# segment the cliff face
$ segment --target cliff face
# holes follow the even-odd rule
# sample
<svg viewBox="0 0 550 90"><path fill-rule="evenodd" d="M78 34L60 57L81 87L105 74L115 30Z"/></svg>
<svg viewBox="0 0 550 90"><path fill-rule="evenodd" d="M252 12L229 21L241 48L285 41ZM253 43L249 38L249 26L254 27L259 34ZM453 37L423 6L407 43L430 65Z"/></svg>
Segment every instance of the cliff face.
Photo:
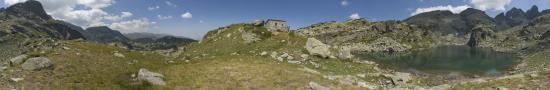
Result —
<svg viewBox="0 0 550 90"><path fill-rule="evenodd" d="M0 25L2 36L15 36L9 38L16 38L20 37L29 38L44 38L67 39L84 39L85 37L78 31L71 27L72 24L68 24L61 21L55 20L45 12L40 2L32 0L23 3L19 3L11 6L5 9L0 9L0 18L1 22Z"/></svg>
<svg viewBox="0 0 550 90"><path fill-rule="evenodd" d="M544 34L547 27L548 26L544 11L539 13L538 7L534 6L526 12L520 9L515 8L505 13L502 13L493 18L489 16L483 11L470 8L458 14L455 14L449 11L435 11L419 14L411 17L403 21L393 21L371 22L361 19L355 20L351 20L344 22L324 22L299 29L294 33L309 37L314 37L325 43L332 45L351 46L353 50L366 51L372 50L377 51L389 51L369 47L375 44L390 47L411 47L401 50L403 51L426 48L443 45L467 45L473 47L485 47L492 48L499 51L514 51L531 46L530 42L538 43L537 39L548 37L550 33ZM386 41L396 41L391 43L376 42L383 38Z"/></svg>

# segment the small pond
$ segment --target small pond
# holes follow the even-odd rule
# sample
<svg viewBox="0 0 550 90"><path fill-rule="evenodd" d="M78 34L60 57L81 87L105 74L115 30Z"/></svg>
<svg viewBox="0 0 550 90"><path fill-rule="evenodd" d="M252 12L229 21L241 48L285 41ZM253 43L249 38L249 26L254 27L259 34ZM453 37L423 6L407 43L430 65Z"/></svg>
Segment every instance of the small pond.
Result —
<svg viewBox="0 0 550 90"><path fill-rule="evenodd" d="M506 53L496 52L489 49L477 48L473 48L466 46L442 46L440 47L423 50L400 53L356 53L356 56L366 60L371 60L387 68L395 69L398 71L410 72L420 74L451 74L468 75L491 76L499 75L503 73L511 67L516 63L518 58L512 54Z"/></svg>

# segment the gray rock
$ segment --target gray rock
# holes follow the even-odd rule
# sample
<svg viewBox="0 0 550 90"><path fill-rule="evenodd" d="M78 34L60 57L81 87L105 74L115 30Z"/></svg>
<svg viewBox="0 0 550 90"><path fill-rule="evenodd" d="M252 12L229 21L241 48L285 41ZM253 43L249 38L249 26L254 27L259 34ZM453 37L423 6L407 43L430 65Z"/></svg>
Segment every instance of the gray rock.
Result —
<svg viewBox="0 0 550 90"><path fill-rule="evenodd" d="M287 56L287 58L286 56L287 60L294 60L294 57L292 56Z"/></svg>
<svg viewBox="0 0 550 90"><path fill-rule="evenodd" d="M305 54L303 54L299 56L303 59L301 60L307 60L309 57L309 55Z"/></svg>
<svg viewBox="0 0 550 90"><path fill-rule="evenodd" d="M24 80L24 78L10 78L10 80L14 82L18 82Z"/></svg>
<svg viewBox="0 0 550 90"><path fill-rule="evenodd" d="M39 70L53 66L53 62L49 59L45 57L37 57L35 58L31 58L27 60L22 64L22 68L26 70Z"/></svg>
<svg viewBox="0 0 550 90"><path fill-rule="evenodd" d="M369 43L355 43L345 46L348 47L354 51L360 51L379 52L384 51L389 52L400 52L408 50L412 48L412 46L405 44L400 43L397 41L391 38L387 37L381 37Z"/></svg>
<svg viewBox="0 0 550 90"><path fill-rule="evenodd" d="M351 49L347 47L338 47L338 51L339 50L337 54L337 57L341 59L348 59L353 58L353 55L351 53Z"/></svg>
<svg viewBox="0 0 550 90"><path fill-rule="evenodd" d="M258 36L259 35L257 35L253 33L244 31L241 27L239 30L239 31L241 34L242 39L246 42L244 43L251 43L261 40Z"/></svg>
<svg viewBox="0 0 550 90"><path fill-rule="evenodd" d="M510 90L508 88L502 87L496 87L497 90Z"/></svg>
<svg viewBox="0 0 550 90"><path fill-rule="evenodd" d="M289 56L289 54L288 53L284 53L279 57L285 58Z"/></svg>
<svg viewBox="0 0 550 90"><path fill-rule="evenodd" d="M264 51L259 54L262 56L264 56L268 54L269 53Z"/></svg>
<svg viewBox="0 0 550 90"><path fill-rule="evenodd" d="M331 47L314 38L308 38L308 40L305 47L307 51L308 51L310 55L315 55L320 56L324 58L329 58L327 57L331 56L331 53L329 48Z"/></svg>
<svg viewBox="0 0 550 90"><path fill-rule="evenodd" d="M71 48L65 47L62 48L65 50L69 50Z"/></svg>
<svg viewBox="0 0 550 90"><path fill-rule="evenodd" d="M8 69L8 67L2 66L0 66L0 72L2 72L7 69Z"/></svg>
<svg viewBox="0 0 550 90"><path fill-rule="evenodd" d="M116 56L114 57L125 58L125 55L124 55L120 53L117 52L112 55Z"/></svg>
<svg viewBox="0 0 550 90"><path fill-rule="evenodd" d="M287 62L291 64L300 64L302 62L298 61L292 61L288 60Z"/></svg>
<svg viewBox="0 0 550 90"><path fill-rule="evenodd" d="M447 90L451 88L451 85L447 84L442 84L444 85L440 85L432 87L431 87L425 90Z"/></svg>
<svg viewBox="0 0 550 90"><path fill-rule="evenodd" d="M309 85L307 89L310 90L330 90L330 88L322 86L314 82L309 82Z"/></svg>
<svg viewBox="0 0 550 90"><path fill-rule="evenodd" d="M20 55L14 58L10 59L10 63L13 65L17 65L22 64L25 60L26 59L28 58L28 55Z"/></svg>
<svg viewBox="0 0 550 90"><path fill-rule="evenodd" d="M273 58L277 58L278 53L274 51L273 51L270 56Z"/></svg>
<svg viewBox="0 0 550 90"><path fill-rule="evenodd" d="M143 68L139 70L138 75L138 80L142 81L146 81L151 84L154 85L166 85L165 81L163 79L164 75L158 73L152 72L146 69L143 69Z"/></svg>
<svg viewBox="0 0 550 90"><path fill-rule="evenodd" d="M284 61L284 58L280 57L275 58L279 61Z"/></svg>
<svg viewBox="0 0 550 90"><path fill-rule="evenodd" d="M393 82L394 84L399 85L403 85L405 84L413 78L409 75L411 74L409 73L396 72L393 74L385 74L384 77L390 78Z"/></svg>

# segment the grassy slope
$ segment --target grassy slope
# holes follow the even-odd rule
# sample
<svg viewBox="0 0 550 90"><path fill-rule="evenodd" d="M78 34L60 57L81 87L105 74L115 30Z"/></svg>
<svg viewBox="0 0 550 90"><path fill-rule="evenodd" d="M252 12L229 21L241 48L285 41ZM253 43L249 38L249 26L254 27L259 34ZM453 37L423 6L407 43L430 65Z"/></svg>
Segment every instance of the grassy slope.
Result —
<svg viewBox="0 0 550 90"><path fill-rule="evenodd" d="M25 80L17 84L18 87L23 87L26 89L98 89L129 89L130 87L125 86L126 79L125 78L138 71L139 68L146 68L152 71L156 71L168 66L162 63L164 57L154 54L144 54L136 52L131 52L126 50L104 45L90 43L76 42L68 42L67 47L72 48L68 50L56 49L47 54L43 55L50 58L54 63L54 67L48 70L34 71L9 72L7 77L18 77L25 78ZM113 51L119 51L127 57L125 58L113 57ZM128 64L134 60L138 62L134 64ZM21 70L20 68L16 68L16 70ZM138 87L142 89L147 87ZM76 54L80 52L80 56Z"/></svg>
<svg viewBox="0 0 550 90"><path fill-rule="evenodd" d="M311 81L316 82L324 86L328 86L334 89L341 89L352 90L358 88L342 84L336 81L327 80L321 75L307 72L303 70L304 66L284 62L280 62L268 56L259 56L258 54L263 51L269 51L286 52L295 56L304 53L303 48L306 39L298 36L285 33L273 36L262 27L246 26L235 26L228 31L219 35L215 35L218 40L208 39L200 43L196 43L189 47L188 51L182 54L174 64L169 64L165 63L168 58L157 54L136 52L105 45L91 43L72 41L65 42L64 46L72 48L68 50L64 50L60 47L57 48L44 54L32 54L38 56L47 56L55 63L53 68L39 71L25 71L18 67L12 67L13 72L7 72L6 81L10 78L25 78L24 80L14 84L18 87L28 89L90 89L94 90L113 89L221 89L299 89L306 89L307 84ZM151 86L147 85L135 86L128 85L129 76L133 73L137 72L141 68L146 68L151 71L161 73L166 76L165 81L169 84L166 86ZM337 75L342 74L352 74L363 73L366 68L372 68L372 66L347 67L350 65L359 65L347 61L343 62L332 60L315 61L319 63L324 67L317 70ZM252 44L242 42L240 33L235 32L241 27L248 27L244 30L259 30L253 32L262 35L263 40ZM113 56L113 51L119 51L127 57L121 58ZM0 84L7 85L14 83L4 82ZM229 33L233 33L231 37L225 35ZM235 52L240 55L230 55ZM129 64L136 61L138 61L134 64ZM190 62L185 62L185 60L190 60Z"/></svg>
<svg viewBox="0 0 550 90"><path fill-rule="evenodd" d="M298 55L305 53L303 47L305 44L306 38L291 34L285 33L281 33L273 36L263 28L255 26L242 24L233 25L221 32L214 31L208 34L209 38L205 39L200 43L192 44L186 52L179 58L182 60L191 60L190 63L173 66L165 70L167 76L173 76L168 80L169 85L163 89L169 88L172 89L176 88L193 89L278 89L305 89L310 80L326 86L331 86L336 89L354 89L355 87L348 86L340 84L335 81L327 81L321 75L308 73L302 70L305 66L293 64L289 64L285 62L280 62L268 56L260 56L259 53L277 51L279 55L283 52L287 52L294 57L299 57ZM323 67L319 70L322 72L329 72L339 74L346 74L364 72L366 67L373 68L370 66L347 67L350 63L345 63L334 60L322 60L318 61ZM243 30L255 33L263 39L254 43L244 43L238 30L242 28ZM240 55L230 55L237 52ZM311 68L313 66L305 65Z"/></svg>

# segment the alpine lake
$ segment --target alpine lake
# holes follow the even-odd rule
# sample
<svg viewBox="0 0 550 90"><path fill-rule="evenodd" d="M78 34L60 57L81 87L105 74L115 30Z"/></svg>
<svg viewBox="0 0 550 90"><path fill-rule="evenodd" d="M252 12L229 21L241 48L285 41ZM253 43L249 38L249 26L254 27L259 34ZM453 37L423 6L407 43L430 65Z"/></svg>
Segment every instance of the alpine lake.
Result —
<svg viewBox="0 0 550 90"><path fill-rule="evenodd" d="M481 48L474 48L466 46L441 46L439 47L415 51L394 53L388 53L384 52L376 53L361 52L355 53L356 56L365 60L373 61L381 65L382 67L392 69L397 71L406 72L417 74L438 75L449 75L472 76L497 76L503 74L517 63L519 58L513 54L509 53L505 53L493 51L491 49Z"/></svg>

